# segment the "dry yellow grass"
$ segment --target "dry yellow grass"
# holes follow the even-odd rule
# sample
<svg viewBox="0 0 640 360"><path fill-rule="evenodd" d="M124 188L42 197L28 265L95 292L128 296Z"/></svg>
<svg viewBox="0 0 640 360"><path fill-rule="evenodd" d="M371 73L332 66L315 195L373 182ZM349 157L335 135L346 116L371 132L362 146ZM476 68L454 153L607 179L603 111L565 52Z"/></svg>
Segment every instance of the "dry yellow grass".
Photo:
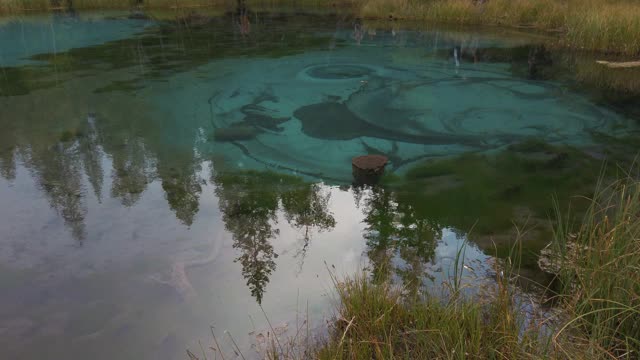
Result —
<svg viewBox="0 0 640 360"><path fill-rule="evenodd" d="M386 18L390 16L432 22L462 24L477 24L522 27L529 27L562 33L561 41L564 46L585 50L612 52L635 55L640 53L640 2L621 0L488 0L484 1L462 0L360 0L360 14L366 18Z"/></svg>

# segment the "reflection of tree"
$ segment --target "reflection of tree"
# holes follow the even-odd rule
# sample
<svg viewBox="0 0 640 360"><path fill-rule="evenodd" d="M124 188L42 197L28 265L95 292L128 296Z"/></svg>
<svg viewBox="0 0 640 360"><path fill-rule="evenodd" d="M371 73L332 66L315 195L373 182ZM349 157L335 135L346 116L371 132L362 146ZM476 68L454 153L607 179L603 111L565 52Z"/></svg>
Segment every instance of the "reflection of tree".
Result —
<svg viewBox="0 0 640 360"><path fill-rule="evenodd" d="M329 194L324 194L320 185L307 183L296 177L266 172L247 171L238 173L225 173L213 175L213 180L216 184L216 191L226 228L234 237L234 248L239 250L240 254L236 261L242 265L242 273L246 280L252 294L260 304L270 276L277 266L274 259L278 257L270 241L280 233L276 227L278 209L282 210L287 221L291 226L304 231L303 248L299 253L303 255L309 243L313 231L322 231L335 227L335 220L328 210Z"/></svg>
<svg viewBox="0 0 640 360"><path fill-rule="evenodd" d="M217 185L216 192L226 229L234 235L234 247L240 251L240 255L236 260L242 265L242 273L245 278L252 294L260 304L271 273L275 270L276 265L274 260L277 256L269 240L274 237L280 232L271 226L277 222L276 213L278 206L278 189L275 183L262 183L263 178L254 173L246 174L228 174L215 176L214 180Z"/></svg>
<svg viewBox="0 0 640 360"><path fill-rule="evenodd" d="M442 229L427 217L418 213L412 205L404 203L399 203L397 207L399 215L399 227L397 231L398 237L403 240L399 245L403 247L411 248L415 254L417 256L425 261L429 261L433 257L435 248L435 242L442 237Z"/></svg>
<svg viewBox="0 0 640 360"><path fill-rule="evenodd" d="M10 181L15 179L16 173L16 165L14 152L14 148L13 147L0 150L0 176L1 176Z"/></svg>
<svg viewBox="0 0 640 360"><path fill-rule="evenodd" d="M61 216L64 220L66 225L71 228L74 238L81 242L85 239L86 232L84 222L86 211L82 195L83 190L81 181L82 177L76 150L76 144L70 142L64 143L60 142L50 148L36 150L31 152L29 161L37 173L36 177L41 187L49 199L49 203Z"/></svg>
<svg viewBox="0 0 640 360"><path fill-rule="evenodd" d="M408 290L415 292L419 289L422 284L422 280L425 276L424 268L424 264L432 260L435 254L435 247L437 242L442 236L442 228L436 224L429 218L423 214L419 214L414 207L409 204L400 202L398 205L399 221L398 236L401 241L398 243L399 255L405 263L403 268L397 268L397 272Z"/></svg>
<svg viewBox="0 0 640 360"><path fill-rule="evenodd" d="M390 274L391 269L392 245L396 231L395 227L396 217L396 204L394 203L390 192L378 187L373 187L368 197L366 197L364 206L365 216L364 220L367 225L365 236L369 248L368 255L370 261L372 265L372 272L375 281L383 281L387 279Z"/></svg>
<svg viewBox="0 0 640 360"><path fill-rule="evenodd" d="M17 154L16 134L12 131L15 127L11 122L11 117L7 116L0 116L0 128L2 129L0 132L0 176L1 176L10 181L15 179L16 173L16 152ZM0 107L4 104L0 103Z"/></svg>
<svg viewBox="0 0 640 360"><path fill-rule="evenodd" d="M94 191L96 198L101 202L102 194L102 187L104 180L104 174L102 166L102 154L100 150L99 137L95 124L95 118L92 116L88 116L87 133L88 134L80 139L80 151L86 176Z"/></svg>
<svg viewBox="0 0 640 360"><path fill-rule="evenodd" d="M283 193L281 198L283 211L285 212L285 216L290 225L304 232L302 245L296 256L300 258L300 267L302 267L311 236L311 233L314 229L321 232L335 227L336 221L328 209L330 194L323 194L321 190L321 186L317 184L307 184L301 188L288 191Z"/></svg>
<svg viewBox="0 0 640 360"><path fill-rule="evenodd" d="M177 218L189 227L192 224L199 209L199 197L202 191L202 180L198 174L201 169L199 161L193 158L193 156L179 158L175 158L175 153L171 160L159 161L158 170L158 174L162 182L162 186L165 192L167 200L171 209L175 212Z"/></svg>
<svg viewBox="0 0 640 360"><path fill-rule="evenodd" d="M365 230L365 236L369 250L368 254L372 269L372 275L375 281L385 281L394 273L402 278L405 285L411 289L416 289L421 285L424 274L424 264L433 258L437 239L441 237L441 229L433 224L427 217L421 217L410 203L398 203L395 193L380 187L374 187L367 190L354 188L354 196L358 199L362 198L364 203L363 209L367 226Z"/></svg>
<svg viewBox="0 0 640 360"><path fill-rule="evenodd" d="M150 174L149 154L145 151L145 146L141 139L125 137L119 140L122 144L121 146L108 145L107 151L110 151L112 155L113 177L111 192L112 197L120 199L123 205L128 206L132 206L140 197L142 193L151 179Z"/></svg>

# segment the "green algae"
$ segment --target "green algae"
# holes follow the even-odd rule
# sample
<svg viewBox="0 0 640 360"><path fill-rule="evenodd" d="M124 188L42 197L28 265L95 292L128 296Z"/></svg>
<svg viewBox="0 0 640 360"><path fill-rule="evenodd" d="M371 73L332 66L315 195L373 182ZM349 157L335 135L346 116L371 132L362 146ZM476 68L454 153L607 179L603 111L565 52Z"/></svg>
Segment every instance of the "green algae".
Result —
<svg viewBox="0 0 640 360"><path fill-rule="evenodd" d="M55 76L55 71L51 67L40 65L30 65L21 67L0 67L0 96L13 96L26 95L37 89L42 89L52 87L59 83Z"/></svg>
<svg viewBox="0 0 640 360"><path fill-rule="evenodd" d="M465 231L473 230L477 235L490 235L511 229L515 223L523 223L525 219L518 219L518 212L523 212L533 217L547 220L553 213L553 201L555 197L564 209L570 202L579 203L578 196L591 194L601 169L601 162L572 147L550 145L534 140L507 147L504 151L490 155L468 154L442 160L428 161L409 170L404 179L391 181L390 185L398 194L400 201L410 202L417 212L445 226L453 227Z"/></svg>

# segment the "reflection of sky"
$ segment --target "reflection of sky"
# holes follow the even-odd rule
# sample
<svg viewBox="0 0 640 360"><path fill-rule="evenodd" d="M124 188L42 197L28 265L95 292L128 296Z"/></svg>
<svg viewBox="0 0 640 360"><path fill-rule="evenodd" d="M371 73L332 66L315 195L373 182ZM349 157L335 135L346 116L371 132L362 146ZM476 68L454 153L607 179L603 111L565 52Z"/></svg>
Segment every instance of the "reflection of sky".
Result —
<svg viewBox="0 0 640 360"><path fill-rule="evenodd" d="M89 46L129 37L141 31L151 23L147 21L133 20L115 20L76 18L52 15L45 21L35 21L31 18L23 19L18 18L13 21L0 25L0 66L14 66L33 62L26 59L33 55L62 52L70 49Z"/></svg>
<svg viewBox="0 0 640 360"><path fill-rule="evenodd" d="M234 238L226 231L212 182L204 186L200 197L200 210L189 228L179 222L167 206L164 192L158 181L152 182L133 207L123 207L116 198L104 197L100 203L92 192L85 192L87 235L81 247L65 228L65 225L35 187L32 177L19 165L16 178L10 183L0 178L0 198L4 199L0 208L0 266L23 279L23 286L0 277L0 286L11 286L10 295L0 301L0 328L17 324L49 329L49 335L35 329L30 345L46 344L51 340L76 342L76 346L71 350L59 347L48 348L54 354L69 356L83 351L91 351L101 344L126 344L120 333L125 331L128 340L151 349L167 347L164 351L180 351L186 346L196 346L195 339L207 339L208 326L214 324L226 344L223 330L229 330L244 347L254 339L245 335L254 330L268 329L261 310L250 295L239 264L233 261L239 255L233 247ZM281 232L270 241L276 254L276 268L270 277L263 300L263 308L273 323L293 325L297 313L302 318L308 313L319 327L331 300L329 295L333 286L328 273L333 270L341 279L366 266L363 209L356 204L353 193L336 187L322 186L321 190L330 196L329 210L336 220L335 228L320 232L313 230L305 258L299 254L304 233L287 222L281 210L274 225ZM206 263L186 269L194 294L182 297L172 288L153 281L160 276L166 278L172 263L205 259ZM462 241L451 231L446 230L436 249L436 261L444 264L441 271L433 273L445 279L449 266ZM86 341L76 317L86 312L108 312L109 318L88 316L89 328L97 333L94 340ZM465 251L468 259L485 260L487 258L473 245ZM206 180L211 168L205 164L197 176ZM8 331L10 340L15 336L24 341L18 328ZM133 349L126 346L113 346L122 350L122 359ZM110 161L104 157L102 168L111 169ZM106 353L104 359L120 354L120 350ZM44 311L56 316L41 318L37 314ZM112 186L107 175L104 188ZM155 351L145 358L154 358Z"/></svg>

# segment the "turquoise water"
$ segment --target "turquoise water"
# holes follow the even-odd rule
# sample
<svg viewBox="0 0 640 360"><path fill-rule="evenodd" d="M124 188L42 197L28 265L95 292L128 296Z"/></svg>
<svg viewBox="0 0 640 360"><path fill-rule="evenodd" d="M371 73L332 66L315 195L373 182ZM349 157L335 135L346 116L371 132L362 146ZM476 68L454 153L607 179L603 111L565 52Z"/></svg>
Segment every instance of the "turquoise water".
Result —
<svg viewBox="0 0 640 360"><path fill-rule="evenodd" d="M229 15L190 24L128 19L119 13L9 19L0 24L0 348L8 358L176 359L210 341L210 326L214 326L225 348L232 348L226 329L248 355L254 354L268 328L262 308L284 337L308 314L315 329L331 314L331 271L343 277L364 268L376 279L392 278L417 291L450 278L457 251L467 239L465 281L472 284L491 282L497 255L503 255L515 222L538 225L528 244L532 254L550 238L546 221L552 197L590 189L603 159L618 161L635 152L636 108L603 100L602 90L577 75L572 55L550 52L539 44L545 40L538 35L477 30L416 29L401 23L378 29L353 20L329 16L252 14L248 34ZM384 185L363 189L352 186L350 158L364 154L385 154L390 160ZM535 259L525 268L535 274Z"/></svg>

